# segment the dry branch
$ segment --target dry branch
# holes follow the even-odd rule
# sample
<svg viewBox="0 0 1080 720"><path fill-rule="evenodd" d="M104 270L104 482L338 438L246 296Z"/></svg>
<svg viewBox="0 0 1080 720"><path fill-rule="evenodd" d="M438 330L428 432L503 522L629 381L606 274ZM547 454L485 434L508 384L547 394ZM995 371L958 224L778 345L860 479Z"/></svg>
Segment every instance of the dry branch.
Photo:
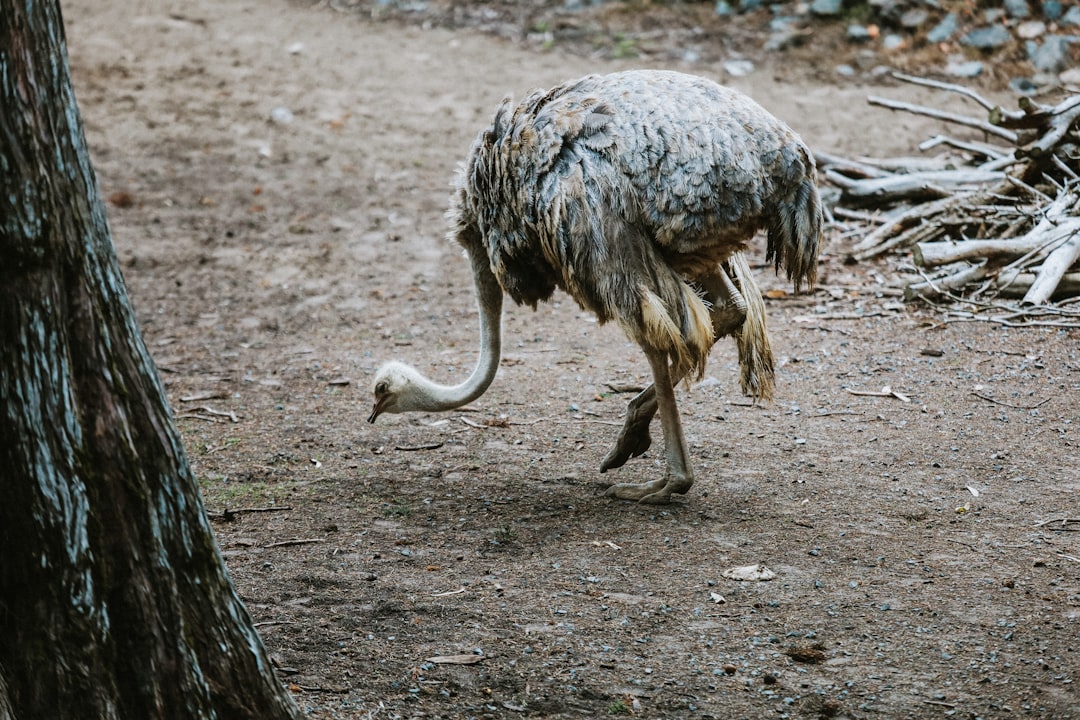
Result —
<svg viewBox="0 0 1080 720"><path fill-rule="evenodd" d="M1000 137L1010 142L1017 142L1017 133L989 122L940 110L875 96L871 96L867 99L870 104L930 117L981 130L986 133Z"/></svg>
<svg viewBox="0 0 1080 720"><path fill-rule="evenodd" d="M922 151L944 146L950 155L935 158L847 159L820 152L816 156L825 180L841 190L831 216L856 221L843 224L847 236L861 225L865 236L849 250L853 259L862 260L911 248L916 266L934 270L906 290L905 298L959 298L962 294L1014 296L1023 287L1023 307L1043 307L1047 302L1080 296L1074 284L1080 271L1080 94L1072 94L1053 106L1021 98L1018 111L1006 111L964 86L896 73L894 77L902 81L962 95L978 104L987 115L984 119L879 97L868 97L870 104L933 118L986 133L992 142L955 139L940 133L919 146Z"/></svg>

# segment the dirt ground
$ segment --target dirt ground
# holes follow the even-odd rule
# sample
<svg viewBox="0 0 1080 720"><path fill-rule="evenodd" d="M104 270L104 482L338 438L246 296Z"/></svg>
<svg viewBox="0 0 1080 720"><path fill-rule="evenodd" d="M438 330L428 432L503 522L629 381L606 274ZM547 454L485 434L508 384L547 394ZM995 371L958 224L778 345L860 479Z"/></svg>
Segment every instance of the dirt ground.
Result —
<svg viewBox="0 0 1080 720"><path fill-rule="evenodd" d="M543 49L473 33L378 22L304 2L83 2L65 4L74 78L118 252L145 337L162 373L226 561L283 678L311 718L514 717L783 718L1080 717L1080 448L1080 332L957 322L899 300L897 260L847 266L837 231L826 250L821 288L798 298L761 265L779 371L776 402L752 408L739 393L731 343L716 347L707 381L678 393L698 483L669 507L646 507L602 497L603 481L645 481L664 471L656 450L603 477L597 472L630 396L610 388L649 382L646 361L615 327L599 326L565 297L538 310L507 309L504 357L494 386L465 413L385 417L369 426L370 378L381 361L397 357L446 382L464 378L477 358L478 326L468 264L444 239L444 210L453 170L501 97L578 75L641 65ZM932 121L900 120L865 104L869 92L919 101L919 89L830 79L779 56L745 77L727 77L717 62L666 62L744 89L799 131L813 148L848 155L906 154L937 130ZM777 573L767 582L728 580L723 571L760 562ZM857 395L888 386L900 395Z"/></svg>

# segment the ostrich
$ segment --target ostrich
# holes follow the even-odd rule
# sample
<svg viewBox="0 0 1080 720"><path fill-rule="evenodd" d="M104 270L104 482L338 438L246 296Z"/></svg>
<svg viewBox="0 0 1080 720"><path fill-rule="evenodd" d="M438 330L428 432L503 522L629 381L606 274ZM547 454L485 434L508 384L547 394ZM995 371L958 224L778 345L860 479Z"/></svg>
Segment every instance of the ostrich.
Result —
<svg viewBox="0 0 1080 720"><path fill-rule="evenodd" d="M497 108L490 126L479 133L457 177L449 211L450 233L470 257L478 299L482 342L479 362L467 381L451 387L434 383L409 365L392 361L379 368L373 383L375 401L369 423L383 413L450 410L474 401L488 389L500 362L502 294L534 308L560 288L603 323L612 319L643 349L654 383L630 401L623 429L600 467L602 473L646 452L651 443L649 424L658 410L664 439L665 476L647 482L611 484L609 496L659 505L691 488L693 475L673 389L682 379L702 378L712 344L727 334L736 340L742 389L757 399L772 398L774 371L762 297L743 253L758 230L767 230L767 256L798 288L815 282L822 219L813 158L799 136L748 97L703 78L674 72L641 70L589 76L530 94L517 105L508 97Z"/></svg>

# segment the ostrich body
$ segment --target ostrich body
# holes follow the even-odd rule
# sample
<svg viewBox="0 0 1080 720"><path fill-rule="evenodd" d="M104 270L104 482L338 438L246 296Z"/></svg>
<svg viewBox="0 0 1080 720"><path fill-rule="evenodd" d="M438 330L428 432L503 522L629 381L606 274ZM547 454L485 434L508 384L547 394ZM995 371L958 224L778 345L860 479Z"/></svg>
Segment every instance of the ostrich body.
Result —
<svg viewBox="0 0 1080 720"><path fill-rule="evenodd" d="M391 362L379 369L374 382L375 403L370 422L383 412L440 411L459 407L478 398L493 381L500 359L502 295L535 308L559 287L602 322L615 320L647 356L654 383L630 402L622 432L601 465L601 472L617 467L650 447L649 423L659 410L667 468L665 476L645 483L612 485L609 495L658 504L688 490L694 480L672 387L686 377L702 377L710 348L718 338L732 334L737 344L743 390L759 399L772 397L774 372L762 298L743 253L758 230L767 230L766 256L798 286L815 280L822 220L812 155L795 133L746 96L703 78L667 71L632 71L584 78L532 93L517 105L509 97L498 106L491 125L479 134L458 174L450 209L451 236L464 247L471 261L478 298L482 336L481 357L472 375L459 386L438 385L403 363Z"/></svg>

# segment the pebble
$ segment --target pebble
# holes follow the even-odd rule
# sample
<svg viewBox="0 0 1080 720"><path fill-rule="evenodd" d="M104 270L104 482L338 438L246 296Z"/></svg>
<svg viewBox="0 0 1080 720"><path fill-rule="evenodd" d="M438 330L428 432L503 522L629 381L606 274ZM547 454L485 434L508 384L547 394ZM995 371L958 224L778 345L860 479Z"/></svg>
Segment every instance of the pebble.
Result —
<svg viewBox="0 0 1080 720"><path fill-rule="evenodd" d="M1061 83L1073 85L1080 85L1080 67L1076 67L1065 71L1058 76Z"/></svg>
<svg viewBox="0 0 1080 720"><path fill-rule="evenodd" d="M295 118L294 114L287 108L282 106L280 106L273 109L270 114L271 121L277 124L288 124L293 122Z"/></svg>
<svg viewBox="0 0 1080 720"><path fill-rule="evenodd" d="M1041 44L1029 41L1025 44L1028 56L1036 70L1055 73L1066 69L1070 60L1070 44L1077 42L1077 38L1058 35L1048 35Z"/></svg>
<svg viewBox="0 0 1080 720"><path fill-rule="evenodd" d="M1016 28L1016 35L1022 39L1028 40L1037 38L1045 34L1047 28L1045 23L1041 21L1029 21L1019 24Z"/></svg>
<svg viewBox="0 0 1080 720"><path fill-rule="evenodd" d="M847 27L846 37L853 42L868 42L871 38L871 34L868 28L865 26L857 24L852 24Z"/></svg>
<svg viewBox="0 0 1080 720"><path fill-rule="evenodd" d="M894 51L902 48L906 46L907 42L904 37L898 34L887 34L883 39L882 45L884 50L889 51Z"/></svg>
<svg viewBox="0 0 1080 720"><path fill-rule="evenodd" d="M1038 89L1038 85L1029 78L1018 77L1010 80L1009 85L1012 90L1020 94L1027 95L1035 93Z"/></svg>
<svg viewBox="0 0 1080 720"><path fill-rule="evenodd" d="M1030 16L1030 9L1026 0L1005 0L1004 4L1006 13L1012 18L1023 19Z"/></svg>
<svg viewBox="0 0 1080 720"><path fill-rule="evenodd" d="M945 69L946 74L954 77L967 78L972 78L977 77L983 72L983 63L980 61L962 61L950 60Z"/></svg>
<svg viewBox="0 0 1080 720"><path fill-rule="evenodd" d="M754 69L754 64L749 60L739 59L725 61L722 65L725 72L733 77L744 77L752 73ZM719 384L719 381L712 378L715 382L714 384Z"/></svg>
<svg viewBox="0 0 1080 720"><path fill-rule="evenodd" d="M929 18L929 11L924 8L914 8L904 12L900 19L901 26L908 29L916 29L922 26Z"/></svg>
<svg viewBox="0 0 1080 720"><path fill-rule="evenodd" d="M990 26L976 29L969 32L960 39L961 44L979 49L994 49L1002 46L1009 42L1012 38L1011 34L1008 29L1001 25L992 25Z"/></svg>
<svg viewBox="0 0 1080 720"><path fill-rule="evenodd" d="M843 0L813 0L810 9L813 14L824 16L832 16L839 15L843 8Z"/></svg>
<svg viewBox="0 0 1080 720"><path fill-rule="evenodd" d="M1067 25L1080 26L1080 7L1074 6L1062 17L1061 18L1061 25Z"/></svg>
<svg viewBox="0 0 1080 720"><path fill-rule="evenodd" d="M959 19L957 13L949 13L928 33L927 38L928 42L933 43L938 43L948 41L957 31L959 24Z"/></svg>

